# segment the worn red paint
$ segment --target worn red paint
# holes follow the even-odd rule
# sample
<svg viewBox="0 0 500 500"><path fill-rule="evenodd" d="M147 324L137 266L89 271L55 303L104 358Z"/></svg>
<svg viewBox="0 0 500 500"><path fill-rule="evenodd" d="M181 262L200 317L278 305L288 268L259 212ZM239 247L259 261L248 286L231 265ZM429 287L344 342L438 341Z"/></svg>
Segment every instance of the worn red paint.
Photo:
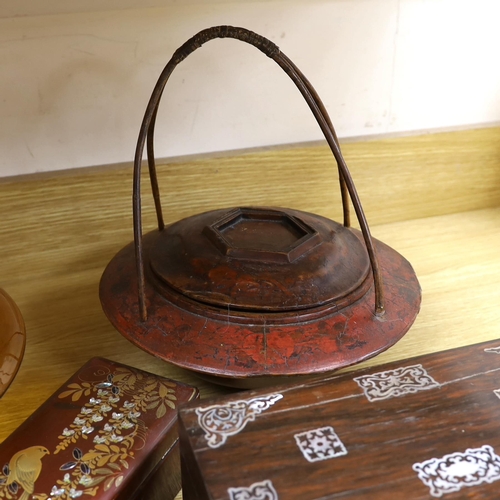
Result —
<svg viewBox="0 0 500 500"><path fill-rule="evenodd" d="M220 307L197 301L171 290L166 295L164 286L151 270L146 273L147 321L141 323L139 315L133 245L128 245L110 262L103 275L100 292L104 310L110 320L123 335L135 344L154 355L182 367L206 374L238 379L326 373L374 356L394 344L405 334L417 315L420 304L420 287L411 265L399 254L383 243L374 240L385 288L386 310L382 317L374 314L374 293L371 275L367 274L364 286L367 291L353 302L338 309L335 300L322 307L299 308L291 312L259 310L231 310L231 304ZM233 269L225 269L225 262L221 268L213 268L211 278L220 280L213 285L233 289L248 280L246 272L239 273ZM143 237L146 260L152 245L157 241L159 231L154 231ZM306 286L303 291L306 298L309 291ZM196 257L197 264L203 259ZM264 279L261 275L253 280Z"/></svg>

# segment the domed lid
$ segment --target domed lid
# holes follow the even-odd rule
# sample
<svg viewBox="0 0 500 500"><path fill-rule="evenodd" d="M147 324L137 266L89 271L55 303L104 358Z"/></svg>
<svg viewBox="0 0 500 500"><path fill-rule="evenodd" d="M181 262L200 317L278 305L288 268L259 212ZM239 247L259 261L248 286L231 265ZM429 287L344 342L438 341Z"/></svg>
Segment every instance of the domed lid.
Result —
<svg viewBox="0 0 500 500"><path fill-rule="evenodd" d="M322 217L294 210L261 208L234 208L207 212L184 219L161 231L149 255L149 262L155 278L165 285L195 301L223 308L268 312L297 310L319 306L337 301L357 290L365 280L370 270L370 264L366 248L352 231L335 222Z"/></svg>

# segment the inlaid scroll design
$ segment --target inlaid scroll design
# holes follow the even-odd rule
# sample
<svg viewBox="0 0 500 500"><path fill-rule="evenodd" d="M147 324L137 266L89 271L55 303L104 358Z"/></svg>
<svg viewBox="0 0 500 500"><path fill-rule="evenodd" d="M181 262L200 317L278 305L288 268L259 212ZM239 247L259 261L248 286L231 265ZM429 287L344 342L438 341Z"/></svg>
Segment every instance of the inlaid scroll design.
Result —
<svg viewBox="0 0 500 500"><path fill-rule="evenodd" d="M413 464L413 469L418 473L418 477L430 488L430 494L435 497L440 497L444 494L456 492L465 487L477 486L483 483L491 483L500 479L500 457L496 455L492 447L488 445L474 449L468 449L463 453L455 453L446 455L441 458L435 458L419 463Z"/></svg>
<svg viewBox="0 0 500 500"><path fill-rule="evenodd" d="M229 488L228 492L230 500L278 500L278 495L271 481L269 480L266 480L254 483L248 487Z"/></svg>
<svg viewBox="0 0 500 500"><path fill-rule="evenodd" d="M394 397L399 397L410 393L414 393L439 387L439 385L427 372L420 364L409 366L372 374L360 376L353 379L363 390L366 396L370 402L387 399Z"/></svg>
<svg viewBox="0 0 500 500"><path fill-rule="evenodd" d="M266 396L253 398L248 400L241 400L230 402L226 404L218 404L196 409L199 425L204 430L206 439L210 448L217 448L223 445L229 436L235 435L242 431L248 422L254 421L257 415L268 409L278 401L283 398L283 394L274 394Z"/></svg>
<svg viewBox="0 0 500 500"><path fill-rule="evenodd" d="M500 354L500 346L497 347L487 348L484 349L484 352L491 353L493 353Z"/></svg>
<svg viewBox="0 0 500 500"><path fill-rule="evenodd" d="M328 426L319 428L296 434L294 436L296 443L306 460L313 462L334 458L345 455L348 453L344 445L332 427Z"/></svg>

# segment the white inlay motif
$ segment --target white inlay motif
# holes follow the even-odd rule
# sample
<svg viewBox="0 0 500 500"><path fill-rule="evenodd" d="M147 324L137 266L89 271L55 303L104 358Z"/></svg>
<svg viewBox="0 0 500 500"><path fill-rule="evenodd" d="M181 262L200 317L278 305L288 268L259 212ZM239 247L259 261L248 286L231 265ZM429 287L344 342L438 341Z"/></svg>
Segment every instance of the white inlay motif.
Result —
<svg viewBox="0 0 500 500"><path fill-rule="evenodd" d="M328 426L300 433L294 435L296 442L304 457L310 462L314 462L342 456L347 454L347 450L337 435L332 427Z"/></svg>
<svg viewBox="0 0 500 500"><path fill-rule="evenodd" d="M229 488L228 491L230 500L278 500L278 495L270 480L266 480L252 484L250 487Z"/></svg>
<svg viewBox="0 0 500 500"><path fill-rule="evenodd" d="M484 349L484 352L491 353L493 353L500 354L500 345L499 347L487 348Z"/></svg>
<svg viewBox="0 0 500 500"><path fill-rule="evenodd" d="M254 421L257 415L269 408L279 400L284 397L280 393L266 396L253 398L248 400L242 400L196 409L199 425L205 432L205 436L210 447L215 448L222 446L226 441L228 436L235 435L239 433L246 425L249 421Z"/></svg>
<svg viewBox="0 0 500 500"><path fill-rule="evenodd" d="M485 445L480 448L472 449L468 449L463 453L455 453L447 455L439 459L434 458L423 462L414 464L413 469L418 473L418 477L430 488L431 495L435 497L440 497L444 494L458 491L463 487L475 486L485 482L491 483L500 479L500 457L495 454L493 449L490 445Z"/></svg>
<svg viewBox="0 0 500 500"><path fill-rule="evenodd" d="M401 396L407 394L439 387L439 385L426 371L420 364L372 374L353 378L363 390L367 398L370 402Z"/></svg>
<svg viewBox="0 0 500 500"><path fill-rule="evenodd" d="M500 389L495 390L493 391L496 396L500 399Z"/></svg>

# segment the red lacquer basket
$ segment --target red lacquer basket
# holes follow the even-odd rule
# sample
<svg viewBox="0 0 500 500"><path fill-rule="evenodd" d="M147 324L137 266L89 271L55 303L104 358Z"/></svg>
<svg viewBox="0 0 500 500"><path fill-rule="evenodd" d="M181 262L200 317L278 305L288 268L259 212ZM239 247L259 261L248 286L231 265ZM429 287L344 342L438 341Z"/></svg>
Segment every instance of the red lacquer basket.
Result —
<svg viewBox="0 0 500 500"><path fill-rule="evenodd" d="M100 295L103 309L114 326L128 339L143 349L167 361L224 384L246 387L274 381L283 376L303 376L326 373L367 359L390 347L406 333L419 311L421 296L419 283L411 266L400 254L372 237L351 176L341 153L334 129L324 106L310 83L273 42L242 28L220 26L201 31L178 49L163 71L150 99L141 128L136 151L133 194L134 242L122 249L108 265L101 280ZM233 38L252 44L277 63L290 77L305 99L325 136L337 163L344 216L343 224L312 214L291 209L262 207L239 207L215 210L189 217L168 226L164 225L156 172L153 143L157 111L164 88L175 66L208 40L226 37ZM150 177L159 228L142 235L140 181L142 155L146 141ZM354 208L361 231L350 227L349 198Z"/></svg>

